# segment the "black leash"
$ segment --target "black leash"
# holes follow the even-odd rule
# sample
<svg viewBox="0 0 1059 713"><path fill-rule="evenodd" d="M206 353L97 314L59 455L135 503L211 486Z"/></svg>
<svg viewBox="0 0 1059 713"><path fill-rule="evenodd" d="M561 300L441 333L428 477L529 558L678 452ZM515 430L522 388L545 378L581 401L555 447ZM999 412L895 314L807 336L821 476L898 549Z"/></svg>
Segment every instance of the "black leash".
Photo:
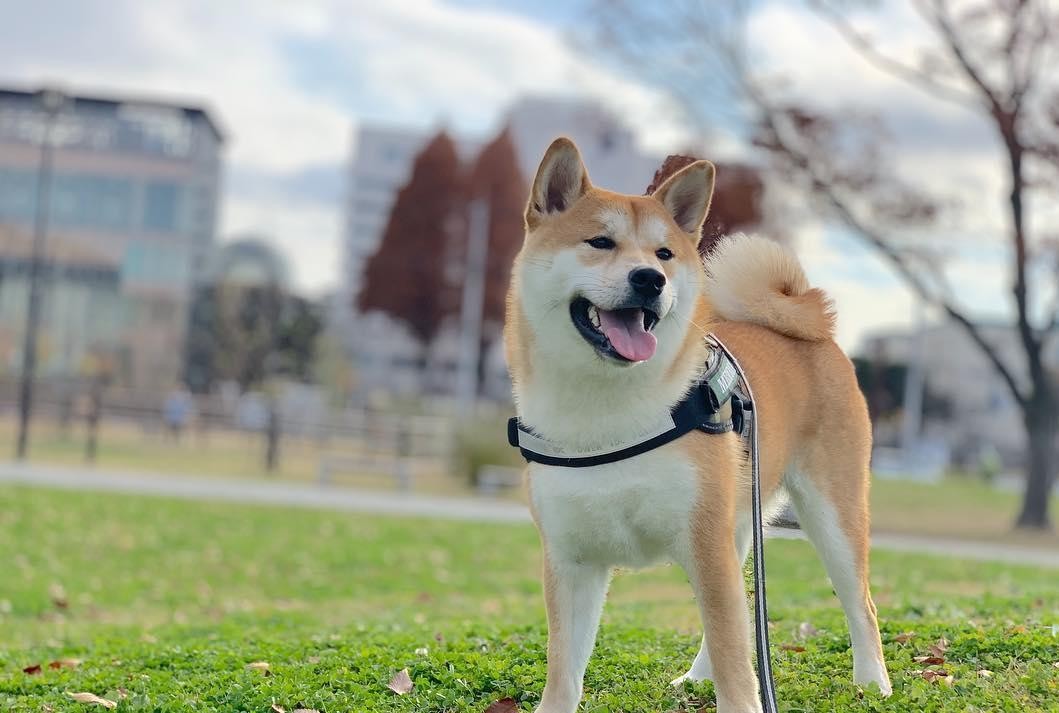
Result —
<svg viewBox="0 0 1059 713"><path fill-rule="evenodd" d="M763 544L763 519L761 499L759 443L755 401L751 387L738 361L719 340L714 337L715 342L733 364L740 377L747 396L739 405L747 414L743 426L750 429L752 524L752 552L754 567L754 596L755 630L757 672L763 713L776 713L778 709L772 672L766 594L766 580Z"/></svg>

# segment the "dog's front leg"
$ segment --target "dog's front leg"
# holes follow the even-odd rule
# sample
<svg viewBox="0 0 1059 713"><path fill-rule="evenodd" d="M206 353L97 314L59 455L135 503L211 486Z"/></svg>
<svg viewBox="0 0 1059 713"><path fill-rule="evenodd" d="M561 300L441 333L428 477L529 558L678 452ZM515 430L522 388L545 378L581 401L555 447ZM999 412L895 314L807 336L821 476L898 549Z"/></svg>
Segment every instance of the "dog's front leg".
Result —
<svg viewBox="0 0 1059 713"><path fill-rule="evenodd" d="M688 573L698 598L705 632L705 644L715 686L718 713L761 713L757 681L751 663L751 647L750 624L740 560L730 534L732 529L714 521L711 526L694 529Z"/></svg>
<svg viewBox="0 0 1059 713"><path fill-rule="evenodd" d="M584 674L594 643L610 576L609 567L576 563L546 554L544 569L544 586L548 622L547 681L537 713L574 713L580 703Z"/></svg>

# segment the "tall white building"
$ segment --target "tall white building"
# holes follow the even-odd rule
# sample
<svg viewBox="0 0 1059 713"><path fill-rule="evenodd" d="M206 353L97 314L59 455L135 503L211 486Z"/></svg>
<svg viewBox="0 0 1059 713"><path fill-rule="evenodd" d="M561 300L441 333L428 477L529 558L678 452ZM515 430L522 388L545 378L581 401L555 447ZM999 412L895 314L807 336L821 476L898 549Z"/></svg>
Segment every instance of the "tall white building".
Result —
<svg viewBox="0 0 1059 713"><path fill-rule="evenodd" d="M352 304L361 288L365 264L377 248L385 230L396 194L409 179L414 159L430 137L426 132L378 126L360 126L355 136L347 217L345 249L344 254L343 287Z"/></svg>
<svg viewBox="0 0 1059 713"><path fill-rule="evenodd" d="M367 261L379 247L397 193L409 179L414 158L435 132L365 125L357 128L351 166L351 188L348 196L343 281L332 318L358 373L358 390L363 394L379 391L403 393L418 391L445 391L445 384L452 384L459 338L453 329L443 330L433 345L426 369L420 362L418 346L407 329L380 313L359 314L356 307ZM520 167L528 185L547 146L558 136L568 136L578 144L594 183L618 191L639 194L647 187L664 157L646 154L638 148L633 132L603 106L589 100L529 97L516 101L500 122L510 128ZM455 141L463 161L472 162L478 149L489 136L456 137ZM488 371L504 370L498 358L489 358ZM499 383L491 373L486 383Z"/></svg>
<svg viewBox="0 0 1059 713"><path fill-rule="evenodd" d="M635 135L617 116L601 105L591 100L529 96L516 101L505 115L504 122L511 130L521 169L528 182L532 179L547 147L557 136L567 136L575 142L580 150L593 184L613 191L638 195L644 192L665 157L646 153L638 147Z"/></svg>

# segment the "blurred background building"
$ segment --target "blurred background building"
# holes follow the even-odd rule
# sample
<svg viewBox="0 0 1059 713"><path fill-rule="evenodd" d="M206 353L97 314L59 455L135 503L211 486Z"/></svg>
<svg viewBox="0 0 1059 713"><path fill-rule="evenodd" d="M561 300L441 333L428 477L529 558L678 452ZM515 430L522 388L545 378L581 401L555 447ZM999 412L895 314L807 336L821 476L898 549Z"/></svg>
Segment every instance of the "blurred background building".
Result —
<svg viewBox="0 0 1059 713"><path fill-rule="evenodd" d="M139 98L71 94L64 97L54 120L51 191L46 242L39 376L74 377L91 350L109 352L117 366L113 378L136 389L172 383L179 375L192 286L201 280L215 239L224 137L214 119L202 108ZM48 118L38 90L0 89L0 238L3 242L3 303L0 307L0 370L9 375L19 372L24 325L24 287L37 204L42 139Z"/></svg>
<svg viewBox="0 0 1059 713"><path fill-rule="evenodd" d="M1026 461L1021 412L999 374L959 325L948 322L926 324L920 328L879 331L867 334L858 353L858 362L873 365L877 372L891 371L898 375L892 384L881 386L881 392L866 384L865 390L874 418L877 445L887 449L904 446L928 460L942 451L942 461L931 465L940 468L939 476L950 464L972 471L994 453L1009 467L1023 467ZM1018 334L1012 325L997 322L981 324L981 333L1006 362L1017 365L1021 379L1025 379L1025 356L1019 346ZM1043 355L1045 369L1059 376L1059 346L1053 342ZM913 434L903 433L910 420ZM920 413L908 413L909 402ZM908 380L918 393L910 394ZM910 437L914 442L903 445L902 440ZM902 463L900 467L904 473L910 465Z"/></svg>

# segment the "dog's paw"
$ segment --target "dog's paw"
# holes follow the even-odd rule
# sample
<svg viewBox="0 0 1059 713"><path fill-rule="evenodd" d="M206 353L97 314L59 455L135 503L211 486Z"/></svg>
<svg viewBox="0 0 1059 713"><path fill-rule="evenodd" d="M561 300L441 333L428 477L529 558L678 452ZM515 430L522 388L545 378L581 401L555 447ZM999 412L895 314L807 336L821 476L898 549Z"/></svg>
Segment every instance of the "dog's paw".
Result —
<svg viewBox="0 0 1059 713"><path fill-rule="evenodd" d="M691 670L685 674L671 681L670 685L677 688L682 687L685 682L697 683L706 680L712 680L712 676L710 672L698 672Z"/></svg>
<svg viewBox="0 0 1059 713"><path fill-rule="evenodd" d="M880 666L876 669L867 671L859 670L854 670L854 683L859 686L868 691L874 691L880 694L884 697L889 697L892 693L892 688L888 674L884 668Z"/></svg>
<svg viewBox="0 0 1059 713"><path fill-rule="evenodd" d="M885 698L890 697L893 691L891 684L888 680L880 681L873 680L865 682L855 682L855 684L863 690L871 693L875 693Z"/></svg>

